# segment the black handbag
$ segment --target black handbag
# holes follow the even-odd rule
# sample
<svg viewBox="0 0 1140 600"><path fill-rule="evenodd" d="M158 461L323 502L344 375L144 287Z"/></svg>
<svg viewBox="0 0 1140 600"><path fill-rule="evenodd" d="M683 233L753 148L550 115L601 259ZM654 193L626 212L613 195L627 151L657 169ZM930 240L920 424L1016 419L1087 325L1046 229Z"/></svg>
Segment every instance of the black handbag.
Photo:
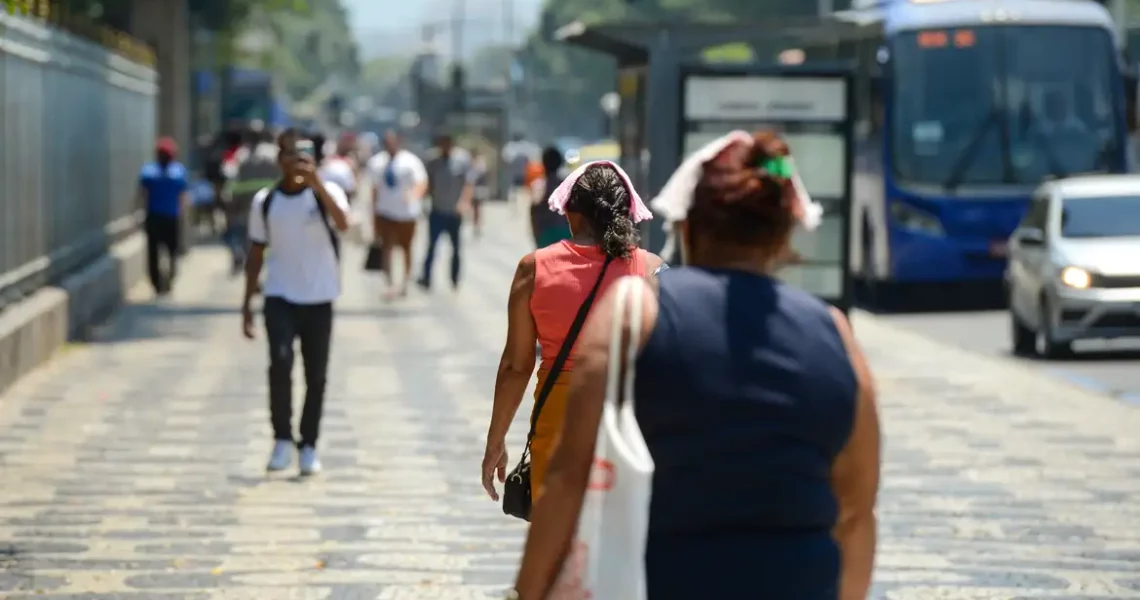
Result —
<svg viewBox="0 0 1140 600"><path fill-rule="evenodd" d="M383 272L383 265L381 249L378 245L371 245L368 250L364 266L364 270L367 272Z"/></svg>
<svg viewBox="0 0 1140 600"><path fill-rule="evenodd" d="M529 522L532 503L530 451L540 413L556 382L566 362L594 302L608 268L613 259L607 256L595 284L583 302L548 373L543 386L536 399L526 443L518 464L506 478L504 485L503 502L503 510L506 514Z"/></svg>

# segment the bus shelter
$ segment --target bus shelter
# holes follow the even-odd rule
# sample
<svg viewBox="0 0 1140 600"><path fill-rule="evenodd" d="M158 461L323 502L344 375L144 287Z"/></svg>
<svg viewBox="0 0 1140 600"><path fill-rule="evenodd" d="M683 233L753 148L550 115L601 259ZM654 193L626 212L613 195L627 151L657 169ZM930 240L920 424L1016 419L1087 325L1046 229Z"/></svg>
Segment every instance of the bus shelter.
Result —
<svg viewBox="0 0 1140 600"><path fill-rule="evenodd" d="M576 22L557 31L557 39L612 55L618 62L617 88L622 100L618 116L618 137L622 162L642 196L653 198L686 155L711 140L734 129L772 128L782 132L791 147L813 198L824 207L824 222L817 232L797 234L794 244L803 261L782 271L783 278L847 311L854 302L849 272L854 108L851 71L847 68L782 65L770 62L728 66L703 65L695 56L702 48L756 38L764 38L757 46L761 54L770 48L773 58L786 40L833 29L837 35L848 24L814 19L786 19L760 24L711 25L617 24L590 27ZM665 245L666 235L659 220L653 220L643 234L647 247L658 253Z"/></svg>

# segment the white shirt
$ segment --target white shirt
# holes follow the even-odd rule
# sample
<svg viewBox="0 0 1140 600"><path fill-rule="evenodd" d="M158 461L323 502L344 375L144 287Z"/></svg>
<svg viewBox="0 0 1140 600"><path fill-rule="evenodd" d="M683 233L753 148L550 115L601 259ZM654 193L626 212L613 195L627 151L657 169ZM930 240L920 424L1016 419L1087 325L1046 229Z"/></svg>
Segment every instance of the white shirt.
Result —
<svg viewBox="0 0 1140 600"><path fill-rule="evenodd" d="M412 193L414 188L427 182L428 178L424 164L414 153L400 149L392 158L387 151L381 152L369 160L367 168L377 194L376 214L397 221L416 220L422 213L422 198ZM391 162L395 182L395 186L390 186L385 174Z"/></svg>
<svg viewBox="0 0 1140 600"><path fill-rule="evenodd" d="M333 156L323 162L318 173L323 181L334 183L347 193L351 194L355 192L357 187L356 173L350 161L338 156Z"/></svg>
<svg viewBox="0 0 1140 600"><path fill-rule="evenodd" d="M314 191L307 189L296 195L286 195L267 188L253 198L249 220L249 238L253 243L267 244L266 275L263 290L264 297L278 297L295 304L318 304L336 301L341 292L339 264L329 233L330 224L323 223ZM324 183L325 189L341 209L348 212L349 206L345 192L334 183ZM263 216L263 207L270 194L276 194L269 207L268 224Z"/></svg>

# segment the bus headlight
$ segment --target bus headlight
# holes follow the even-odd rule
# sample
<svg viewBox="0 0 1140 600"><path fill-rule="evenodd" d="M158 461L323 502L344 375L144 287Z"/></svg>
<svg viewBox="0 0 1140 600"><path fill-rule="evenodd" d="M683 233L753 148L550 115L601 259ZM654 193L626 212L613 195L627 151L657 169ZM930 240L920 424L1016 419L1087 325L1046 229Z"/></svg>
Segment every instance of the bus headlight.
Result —
<svg viewBox="0 0 1140 600"><path fill-rule="evenodd" d="M891 202L890 211L890 217L898 226L910 230L936 236L943 236L945 232L938 218L934 215L899 201Z"/></svg>
<svg viewBox="0 0 1140 600"><path fill-rule="evenodd" d="M1086 289L1090 287L1092 281L1090 273L1086 270L1078 267L1073 267L1069 266L1062 269L1060 273L1060 279L1063 284L1069 287L1077 289Z"/></svg>

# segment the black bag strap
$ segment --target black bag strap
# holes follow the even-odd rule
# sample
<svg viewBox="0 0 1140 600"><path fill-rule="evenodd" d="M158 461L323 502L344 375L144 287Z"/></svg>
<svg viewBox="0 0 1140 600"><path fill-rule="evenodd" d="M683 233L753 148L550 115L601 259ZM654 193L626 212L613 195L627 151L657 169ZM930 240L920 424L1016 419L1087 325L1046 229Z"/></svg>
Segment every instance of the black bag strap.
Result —
<svg viewBox="0 0 1140 600"><path fill-rule="evenodd" d="M340 257L340 248L339 237L329 222L327 211L320 199L315 197L315 201L323 224L327 230L334 253L339 262ZM287 195L278 184L270 190L262 205L262 217L265 225L267 242L269 241L269 213L271 201L279 194Z"/></svg>
<svg viewBox="0 0 1140 600"><path fill-rule="evenodd" d="M536 399L535 405L531 418L530 428L527 439L527 443L520 461L524 460L528 455L541 411L569 357L571 351L590 311L613 257L607 255L595 284L581 305L575 318L571 325L556 357L553 362L542 387Z"/></svg>

